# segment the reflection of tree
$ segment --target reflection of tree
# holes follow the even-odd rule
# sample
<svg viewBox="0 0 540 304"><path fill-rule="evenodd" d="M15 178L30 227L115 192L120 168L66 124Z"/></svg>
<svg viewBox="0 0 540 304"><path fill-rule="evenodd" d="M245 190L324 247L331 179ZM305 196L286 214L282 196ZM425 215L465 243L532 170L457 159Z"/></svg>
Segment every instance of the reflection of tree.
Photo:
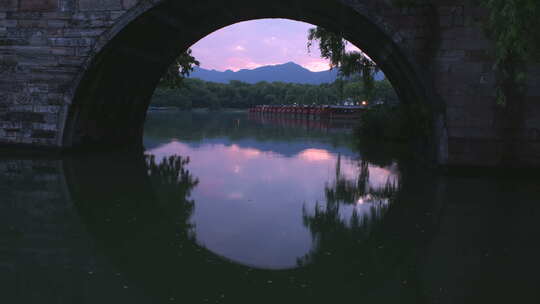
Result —
<svg viewBox="0 0 540 304"><path fill-rule="evenodd" d="M152 185L156 192L160 206L166 213L174 216L174 220L180 227L181 236L191 239L194 237L193 232L194 225L189 222L194 210L194 201L189 199L192 191L198 184L199 180L191 175L190 171L185 168L190 162L189 157L174 156L166 157L158 164L155 159L155 155L146 155L146 161L147 173L151 180Z"/></svg>
<svg viewBox="0 0 540 304"><path fill-rule="evenodd" d="M326 204L322 205L317 202L314 212L310 214L304 207L303 214L303 223L310 231L315 244L314 249L307 255L299 260L300 265L312 263L332 255L333 251L345 254L346 249L340 247L362 243L369 235L372 230L381 220L384 214L396 196L398 186L389 179L383 187L377 188L370 185L369 163L365 161L360 161L358 177L354 180L350 180L341 173L341 157L338 156L336 167L336 174L334 182L325 186ZM343 212L345 206L353 211L347 219Z"/></svg>
<svg viewBox="0 0 540 304"><path fill-rule="evenodd" d="M367 187L369 187L369 172L368 163L363 161L360 164L360 171L358 179L356 181L352 181L346 178L341 172L341 155L338 155L336 166L336 171L335 180L333 184L325 186L325 192L327 201L337 204L353 204L357 202L359 198L365 195Z"/></svg>
<svg viewBox="0 0 540 304"><path fill-rule="evenodd" d="M370 178L369 163L363 159L359 163L359 170L358 177L354 180L348 179L341 171L341 157L339 154L336 164L335 180L332 184L327 183L325 187L325 193L327 204L336 205L344 204L349 205L367 202L372 202L378 200L390 199L395 193L397 186L389 177L385 185L381 187L373 187L370 183Z"/></svg>
<svg viewBox="0 0 540 304"><path fill-rule="evenodd" d="M195 242L185 230L192 229L192 225L187 224L194 209L190 195L199 181L188 172L189 160L178 156L160 161L151 156L143 158L139 154L132 156L123 153L114 157L109 154L99 157L84 157L79 160L66 161L66 169L71 195L90 232L101 245L100 249L113 264L130 290L139 289L155 298L154 302L167 303L173 299L187 303L246 303L255 299L263 303L289 302L294 303L340 303L349 301L372 303L418 303L417 298L417 256L423 258L424 244L430 240L427 230L434 217L425 215L432 207L431 195L422 196L423 191L431 191L437 187L425 183L434 179L412 179L407 174L399 180L399 204L395 203L389 210L382 209L381 216L369 216L370 221L363 221L364 214L359 211L355 216L339 214L352 208L351 200L326 198L326 205L321 205L316 215L305 213L304 220L316 241L314 250L299 262L303 267L296 269L275 271L251 269L221 258ZM366 196L344 195L330 182L327 190L335 192L335 197L359 197L367 200L367 194L377 198L384 189L366 189ZM367 164L361 164L358 179L369 179L366 169ZM395 188L389 187L384 197L391 197L391 201L397 200ZM396 300L380 300L379 295L395 295ZM350 186L341 188L354 192L367 188ZM350 178L351 185L370 184ZM345 181L342 175L340 162L338 176ZM388 281L400 283L391 286ZM380 219L384 212L384 222Z"/></svg>

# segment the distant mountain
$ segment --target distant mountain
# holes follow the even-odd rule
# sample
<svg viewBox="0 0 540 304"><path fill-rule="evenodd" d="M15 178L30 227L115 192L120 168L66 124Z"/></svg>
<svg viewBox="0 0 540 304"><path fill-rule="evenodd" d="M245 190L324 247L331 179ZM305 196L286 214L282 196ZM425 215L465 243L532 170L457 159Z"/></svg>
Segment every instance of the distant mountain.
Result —
<svg viewBox="0 0 540 304"><path fill-rule="evenodd" d="M318 84L334 82L337 77L337 70L330 70L319 72L313 72L293 62L289 62L284 64L259 67L251 70L243 69L236 72L229 70L222 72L214 70L209 70L198 67L191 73L190 78L198 78L207 81L221 83L227 83L232 80L236 80L252 84L263 81L270 82L281 82L318 85ZM376 78L379 80L385 78L381 72Z"/></svg>

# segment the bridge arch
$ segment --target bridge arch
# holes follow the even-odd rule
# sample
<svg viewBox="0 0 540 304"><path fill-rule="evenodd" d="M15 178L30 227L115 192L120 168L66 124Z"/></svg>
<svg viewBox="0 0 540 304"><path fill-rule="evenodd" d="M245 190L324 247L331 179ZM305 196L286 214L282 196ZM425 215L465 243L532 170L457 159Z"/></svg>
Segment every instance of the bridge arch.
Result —
<svg viewBox="0 0 540 304"><path fill-rule="evenodd" d="M383 4L379 1L369 1L364 4L346 0L317 1L295 0L278 0L253 2L244 0L232 0L225 3L216 0L190 1L159 0L155 1L142 1L127 12L107 31L100 36L93 48L93 52L74 81L66 97L71 103L64 122L62 147L122 145L140 145L146 113L151 97L160 77L168 66L178 55L202 38L216 30L238 22L266 18L284 18L319 25L339 33L366 52L380 66L394 86L402 102L424 102L430 105L437 100L421 66L421 59L430 48L429 39L431 34L425 24L430 20L420 20L423 14L417 12L404 19L402 14L395 14L396 8Z"/></svg>

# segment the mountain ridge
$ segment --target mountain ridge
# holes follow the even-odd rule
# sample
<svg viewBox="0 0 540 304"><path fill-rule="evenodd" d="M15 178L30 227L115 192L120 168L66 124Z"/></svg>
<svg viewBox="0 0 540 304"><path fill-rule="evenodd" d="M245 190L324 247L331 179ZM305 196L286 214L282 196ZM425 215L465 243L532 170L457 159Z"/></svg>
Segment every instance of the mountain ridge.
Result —
<svg viewBox="0 0 540 304"><path fill-rule="evenodd" d="M283 64L262 66L254 69L242 69L236 72L229 70L224 71L210 70L198 67L195 67L194 71L190 74L189 78L196 78L210 82L227 83L233 80L241 81L246 83L253 84L263 81L270 82L280 82L317 85L325 83L329 83L333 82L337 79L338 73L337 69L328 70L319 72L313 72L293 62L288 62ZM377 74L376 80L380 80L385 77Z"/></svg>

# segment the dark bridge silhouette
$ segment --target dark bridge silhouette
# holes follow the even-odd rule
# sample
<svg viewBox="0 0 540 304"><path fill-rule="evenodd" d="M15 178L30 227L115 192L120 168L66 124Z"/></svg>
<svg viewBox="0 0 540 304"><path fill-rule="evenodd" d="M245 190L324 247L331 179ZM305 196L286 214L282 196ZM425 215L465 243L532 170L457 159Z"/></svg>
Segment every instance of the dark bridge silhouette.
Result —
<svg viewBox="0 0 540 304"><path fill-rule="evenodd" d="M438 1L411 9L400 9L391 5L391 1L369 0L274 0L254 1L240 0L222 1L214 0L192 1L155 0L149 1L125 0L96 1L92 0L0 0L0 143L4 145L60 149L83 146L122 145L140 144L146 112L152 93L161 75L176 56L200 39L213 31L236 22L262 18L287 18L319 25L342 34L376 61L393 84L402 101L424 103L431 109L435 123L433 135L434 155L440 165L475 166L497 166L508 162L520 166L538 166L540 162L540 144L537 139L540 126L540 91L537 84L539 67L531 67L526 99L511 105L512 109L498 110L495 104L493 60L493 43L483 34L482 23L488 12L466 0Z"/></svg>

